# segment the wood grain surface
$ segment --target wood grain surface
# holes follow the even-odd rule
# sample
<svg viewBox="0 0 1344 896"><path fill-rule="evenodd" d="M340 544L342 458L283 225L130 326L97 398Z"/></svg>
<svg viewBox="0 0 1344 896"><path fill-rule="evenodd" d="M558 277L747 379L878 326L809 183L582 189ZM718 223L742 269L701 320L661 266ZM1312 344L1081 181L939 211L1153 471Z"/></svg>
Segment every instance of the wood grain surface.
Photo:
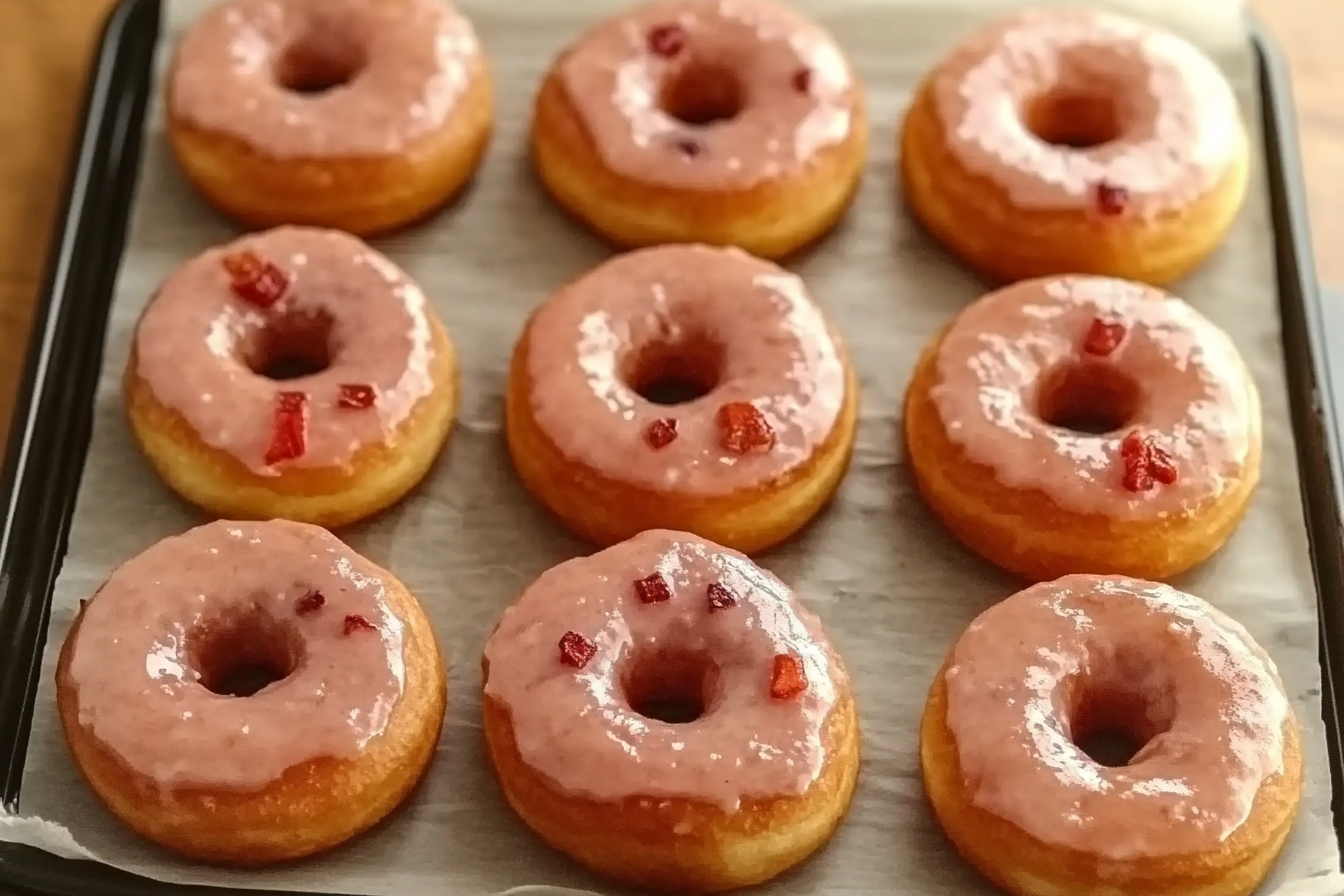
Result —
<svg viewBox="0 0 1344 896"><path fill-rule="evenodd" d="M114 0L6 0L0 4L0 83L6 86L7 98L0 105L0 298L0 441L8 427L16 381L23 363L32 310L68 160L68 150L82 96L83 80L100 26ZM1344 6L1337 0L1251 0L1290 58L1308 178L1314 235L1321 272L1326 281L1344 282L1344 49Z"/></svg>

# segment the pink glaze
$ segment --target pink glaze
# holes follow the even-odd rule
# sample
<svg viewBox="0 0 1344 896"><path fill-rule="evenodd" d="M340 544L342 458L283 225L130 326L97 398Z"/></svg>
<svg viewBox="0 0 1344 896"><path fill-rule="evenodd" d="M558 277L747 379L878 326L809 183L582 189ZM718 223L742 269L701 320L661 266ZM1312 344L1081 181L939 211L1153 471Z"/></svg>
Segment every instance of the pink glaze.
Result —
<svg viewBox="0 0 1344 896"><path fill-rule="evenodd" d="M565 790L596 800L683 798L734 811L743 799L801 795L816 780L824 765L822 737L829 713L848 686L847 674L824 634L819 620L801 605L784 584L740 554L680 532L651 530L599 553L554 566L534 582L506 612L484 648L489 667L484 692L509 710L521 759ZM704 714L694 722L673 724L646 718L630 708L622 683L639 664L657 664L659 651L699 655L718 674L709 676ZM788 653L802 660L809 686L790 700L770 697L773 657ZM558 642L570 630L596 642L596 654L581 671L560 662ZM671 599L646 605L637 597L633 582L657 572L670 584ZM713 582L727 586L737 605L711 612L706 590Z"/></svg>
<svg viewBox="0 0 1344 896"><path fill-rule="evenodd" d="M294 766L323 757L346 759L358 756L368 741L382 733L404 690L403 624L385 604L385 573L319 527L285 521L255 522L216 521L162 541L117 568L84 608L70 656L67 683L75 689L80 724L135 772L154 780L164 791L197 787L242 792L259 791ZM245 632L270 632L273 640L297 644L294 673L247 698L218 695L200 684L200 646L212 633L232 627ZM322 609L300 616L295 604L315 590L326 598ZM359 614L376 628L344 634L346 615ZM239 643L258 644L256 634L238 638Z"/></svg>
<svg viewBox="0 0 1344 896"><path fill-rule="evenodd" d="M945 335L937 356L937 383L931 393L949 437L973 462L992 468L1003 487L1039 491L1062 509L1126 520L1155 519L1192 512L1232 487L1245 473L1253 446L1259 449L1260 427L1255 387L1229 337L1183 301L1148 286L1102 277L1064 277L1024 281L987 295L961 312ZM1138 384L1139 409L1121 430L1093 436L1053 426L1038 417L1038 389L1046 375L1076 362L1108 368ZM1153 438L1174 460L1178 481L1139 493L1123 487L1122 439L1133 430ZM1124 323L1127 335L1117 349L1105 359L1084 353L1082 344L1093 321L1097 318Z"/></svg>
<svg viewBox="0 0 1344 896"><path fill-rule="evenodd" d="M168 113L202 129L235 138L257 153L276 159L386 156L404 152L418 139L443 128L459 98L483 71L480 47L470 22L444 0L225 0L209 10L180 40L168 82ZM298 47L301 54L352 70L347 83L319 93L300 93L281 85L287 54Z"/></svg>
<svg viewBox="0 0 1344 896"><path fill-rule="evenodd" d="M1128 191L1128 209L1141 215L1181 209L1215 187L1244 141L1234 94L1215 64L1191 44L1176 36L1110 13L1055 10L1023 13L975 35L959 46L933 76L932 90L952 150L966 168L1000 185L1017 205L1028 208L1067 209L1094 207L1097 186L1102 183ZM1120 135L1116 140L1081 149L1045 143L1026 127L1022 111L1032 100L1047 94L1109 97L1114 104Z"/></svg>
<svg viewBox="0 0 1344 896"><path fill-rule="evenodd" d="M607 168L624 177L677 189L708 190L743 189L797 172L822 150L846 140L854 127L863 100L849 64L831 37L817 25L769 0L654 0L596 25L564 54L557 71L571 103ZM740 88L742 110L730 119L703 126L686 124L664 110L666 91L689 72L692 78L721 83L735 78ZM649 51L649 32L668 25L681 29L685 43L676 55L664 56ZM677 147L682 139L695 144L690 152Z"/></svg>
<svg viewBox="0 0 1344 896"><path fill-rule="evenodd" d="M1199 853L1217 848L1247 817L1263 781L1284 770L1284 731L1294 722L1273 663L1242 626L1201 600L1164 585L1125 578L1074 575L1028 588L982 613L955 645L946 674L948 725L956 743L962 773L975 805L1008 821L1041 842L1116 861ZM1143 708L1138 723L1157 732L1125 767L1103 767L1073 744L1075 710L1090 703L1134 701Z"/></svg>
<svg viewBox="0 0 1344 896"><path fill-rule="evenodd" d="M535 422L569 460L585 465L604 478L653 489L698 495L721 495L770 482L808 460L832 432L845 398L846 378L839 341L797 276L736 249L678 244L635 251L612 258L553 295L532 317L527 330L530 385ZM657 405L638 395L627 381L649 353L686 357L687 379L720 357L717 384L709 393L682 405ZM775 434L775 445L765 453L736 454L723 448L716 412L728 402L751 402L762 412ZM657 451L645 441L649 424L666 417L677 421L677 438Z"/></svg>
<svg viewBox="0 0 1344 896"><path fill-rule="evenodd" d="M428 307L422 291L394 263L352 235L314 228L281 227L210 249L171 272L145 310L135 331L136 370L163 405L179 413L206 445L228 453L257 474L274 475L289 467L336 467L350 463L359 448L389 441L420 399L434 387L429 372L434 353ZM271 332L316 317L330 317L329 367L315 374L279 382L253 372L244 357ZM246 250L282 268L293 280L280 301L264 311L234 295L222 259ZM308 395L307 450L300 458L266 466L265 456L275 430L275 409L280 391L302 391ZM341 384L372 385L378 393L374 407L357 411L337 406Z"/></svg>

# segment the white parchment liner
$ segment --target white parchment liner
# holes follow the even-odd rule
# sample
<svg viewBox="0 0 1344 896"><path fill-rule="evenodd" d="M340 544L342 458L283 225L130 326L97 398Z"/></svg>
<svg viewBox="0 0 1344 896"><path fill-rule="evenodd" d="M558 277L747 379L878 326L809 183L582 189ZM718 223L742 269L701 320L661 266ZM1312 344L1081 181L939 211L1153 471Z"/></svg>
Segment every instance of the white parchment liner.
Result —
<svg viewBox="0 0 1344 896"><path fill-rule="evenodd" d="M558 531L515 481L499 436L504 375L511 346L528 311L551 290L610 253L556 212L530 177L524 139L534 90L553 55L591 20L619 8L614 0L466 0L498 81L498 132L477 184L462 203L424 226L378 244L422 282L456 338L464 373L460 425L438 466L415 495L382 517L341 534L357 549L390 568L418 593L435 621L451 663L451 708L440 752L427 783L389 823L326 856L270 871L224 871L178 862L126 832L93 798L73 770L56 722L51 681L55 657L76 605L123 559L202 520L168 493L136 452L122 414L119 381L133 322L156 283L178 262L235 232L187 189L165 147L161 105L152 111L134 223L117 291L87 467L55 604L23 785L22 818L0 818L0 835L170 881L356 894L557 893L557 887L610 891L544 847L509 813L490 778L479 731L479 658L483 640L502 609L545 567L590 550ZM989 889L951 850L923 802L915 732L927 687L947 648L975 614L1016 587L951 541L914 495L898 444L899 401L919 348L949 317L984 290L921 233L898 203L893 157L898 120L918 79L961 33L1014 3L880 0L797 0L836 34L865 79L874 126L873 150L862 192L844 227L796 266L847 338L862 381L862 421L855 460L835 505L799 542L761 558L824 617L852 673L863 724L863 765L855 807L827 851L762 893L971 894ZM1302 815L1267 891L1300 896L1340 894L1320 704L1316 614L1284 383L1265 179L1258 155L1249 201L1225 249L1178 290L1233 335L1263 391L1266 447L1264 481L1229 549L1177 584L1210 600L1244 622L1276 659L1303 724L1309 773ZM1177 29L1209 50L1230 77L1257 134L1258 110L1252 57L1236 0L1131 0L1122 7ZM164 51L205 5L201 0L169 0Z"/></svg>

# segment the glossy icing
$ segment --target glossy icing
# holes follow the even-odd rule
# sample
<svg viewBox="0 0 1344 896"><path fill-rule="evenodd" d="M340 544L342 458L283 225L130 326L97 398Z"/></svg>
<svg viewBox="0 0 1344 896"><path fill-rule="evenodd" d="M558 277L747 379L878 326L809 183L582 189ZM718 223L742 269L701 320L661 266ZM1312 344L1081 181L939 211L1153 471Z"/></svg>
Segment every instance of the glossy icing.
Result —
<svg viewBox="0 0 1344 896"><path fill-rule="evenodd" d="M595 25L561 57L556 70L568 98L606 167L625 177L677 189L711 190L742 189L790 174L808 163L816 153L849 137L861 98L852 70L838 46L822 28L770 0L655 0ZM696 127L664 111L667 90L686 76L722 85L737 80L742 110L730 119ZM649 32L668 25L682 28L685 45L673 56L660 55L650 50ZM680 140L694 141L694 154L677 147Z"/></svg>
<svg viewBox="0 0 1344 896"><path fill-rule="evenodd" d="M183 37L174 56L168 83L168 112L204 130L236 138L254 151L273 158L383 156L404 152L418 139L441 129L464 91L482 72L481 49L470 22L444 0L225 0L208 10ZM287 53L295 48L322 67L352 70L350 81L322 92L304 93L281 86Z"/></svg>
<svg viewBox="0 0 1344 896"><path fill-rule="evenodd" d="M1273 663L1242 626L1203 601L1168 586L1121 577L1071 576L1031 587L984 611L955 645L946 672L948 726L956 742L961 769L976 805L1005 819L1041 842L1113 860L1196 854L1217 849L1225 837L1245 821L1263 780L1283 770L1285 726L1294 724ZM1126 767L1105 767L1094 762L1072 743L1071 717L1086 701L1136 699L1155 734Z"/></svg>
<svg viewBox="0 0 1344 896"><path fill-rule="evenodd" d="M1190 512L1226 490L1240 478L1261 433L1253 384L1230 337L1184 302L1149 286L1101 277L1062 277L1025 281L991 293L963 310L943 337L936 359L937 382L931 393L950 440L959 445L971 461L991 468L1005 487L1042 492L1061 509L1129 520L1153 519ZM1132 418L1114 433L1092 435L1052 426L1039 417L1038 392L1048 374L1074 364L1106 368L1137 385L1139 404ZM1137 493L1122 487L1121 444L1126 434L1137 430L1173 456L1178 481ZM1093 320L1123 322L1127 335L1113 353L1103 359L1084 353L1083 342Z"/></svg>
<svg viewBox="0 0 1344 896"><path fill-rule="evenodd" d="M256 473L270 476L290 467L329 467L349 464L361 447L385 442L433 386L430 369L435 347L424 293L393 262L352 235L315 228L281 227L210 249L173 270L145 309L135 331L136 371L163 405L179 413L207 446L226 452ZM273 333L329 318L329 366L320 372L295 379L273 380L254 372L246 360ZM247 250L283 269L293 281L280 301L265 311L233 295L223 258ZM264 459L274 431L277 394L295 390L308 393L307 451L299 458L268 467ZM357 411L337 405L341 384L374 385L377 395L374 407Z"/></svg>
<svg viewBox="0 0 1344 896"><path fill-rule="evenodd" d="M799 277L736 249L677 244L635 251L614 257L554 294L531 318L526 333L532 409L537 424L569 460L586 465L605 478L654 489L699 495L722 495L770 481L805 462L833 431L845 398L846 378L839 342ZM698 371L718 359L717 385L708 393L683 405L658 405L640 396L629 383L631 371L650 348L670 357L687 356ZM723 448L717 414L729 402L750 402L762 412L775 435L769 451L738 454ZM676 439L653 451L645 440L649 425L665 417L676 420Z"/></svg>
<svg viewBox="0 0 1344 896"><path fill-rule="evenodd" d="M75 690L80 724L132 769L167 790L195 787L253 793L278 779L288 768L323 757L352 758L384 730L404 688L403 624L385 603L385 573L319 527L285 521L257 522L216 521L160 542L118 567L84 607L69 659L68 682ZM219 695L202 686L200 659L210 636L233 629L235 649L271 640L292 647L297 668L291 675L246 698ZM322 609L301 616L295 604L316 590L326 599ZM345 617L360 615L375 628L344 634Z"/></svg>
<svg viewBox="0 0 1344 896"><path fill-rule="evenodd" d="M1235 96L1216 65L1194 46L1174 35L1111 13L1054 10L1026 12L975 34L954 50L933 76L931 87L950 147L967 169L993 180L1021 207L1055 209L1092 207L1099 183L1121 187L1128 192L1128 208L1138 214L1155 214L1185 206L1215 187L1244 141ZM1032 133L1024 122L1023 110L1037 96L1108 96L1114 104L1119 137L1096 146L1078 149L1047 143Z"/></svg>
<svg viewBox="0 0 1344 896"><path fill-rule="evenodd" d="M802 794L823 768L822 738L825 722L848 680L816 617L803 607L784 584L740 554L677 531L651 530L599 553L560 564L540 576L504 614L485 647L488 670L484 693L509 709L522 760L566 790L605 802L629 797L693 799L734 811L742 800ZM676 725L647 718L632 710L620 682L660 650L701 655L718 670L708 689L705 713L696 721ZM770 697L772 658L785 653L801 659L809 687L787 701ZM569 630L595 641L596 653L581 671L559 662L557 644ZM633 581L661 572L670 587L671 599L642 604ZM737 605L711 611L708 590L715 582L728 587Z"/></svg>

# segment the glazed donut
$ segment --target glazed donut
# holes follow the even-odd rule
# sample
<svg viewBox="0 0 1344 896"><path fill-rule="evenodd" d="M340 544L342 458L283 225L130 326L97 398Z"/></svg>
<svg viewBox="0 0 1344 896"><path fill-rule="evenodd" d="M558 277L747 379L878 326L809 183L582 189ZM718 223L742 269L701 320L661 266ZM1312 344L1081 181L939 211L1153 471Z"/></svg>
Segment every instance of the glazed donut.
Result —
<svg viewBox="0 0 1344 896"><path fill-rule="evenodd" d="M563 208L615 244L629 248L684 241L737 246L763 257L779 258L819 238L841 218L859 184L867 154L868 128L861 86L842 51L822 28L770 0L654 0L596 25L560 55L547 76L536 100L531 137L533 158L543 184Z"/></svg>
<svg viewBox="0 0 1344 896"><path fill-rule="evenodd" d="M934 512L965 545L1007 571L1037 582L1072 573L1100 573L1165 579L1199 564L1221 547L1240 521L1259 478L1262 445L1260 407L1256 387L1228 336L1184 302L1155 288L1108 278L1068 277L1023 282L987 295L963 311L922 353L905 396L905 443L917 487Z"/></svg>
<svg viewBox="0 0 1344 896"><path fill-rule="evenodd" d="M532 314L513 353L506 402L506 436L514 464L525 486L574 533L600 545L611 545L650 528L677 528L751 554L778 543L802 528L834 494L848 467L857 429L858 385L844 347L797 276L734 248L682 245L638 250L610 259L553 295Z"/></svg>
<svg viewBox="0 0 1344 896"><path fill-rule="evenodd" d="M185 35L176 50L166 82L167 135L184 176L214 206L254 230L288 223L328 227L366 236L407 225L449 202L473 175L487 147L492 129L492 87L472 23L443 0L224 0L211 8Z"/></svg>
<svg viewBox="0 0 1344 896"><path fill-rule="evenodd" d="M962 856L999 887L1018 896L1111 896L1122 893L1168 896L1248 896L1268 874L1294 821L1301 795L1303 770L1299 731L1273 663L1243 627L1207 603L1168 586L1129 578L1079 576L1033 586L984 611L959 639L933 683L920 728L920 756L925 787L938 820ZM1103 735L1112 735L1105 756Z"/></svg>
<svg viewBox="0 0 1344 896"><path fill-rule="evenodd" d="M1026 12L976 34L960 45L922 82L906 115L901 138L900 165L905 194L916 216L952 253L983 274L1003 282L1055 274L1106 274L1163 286L1193 269L1222 241L1246 196L1250 146L1230 87L1212 60L1178 37L1110 13L1058 10Z"/></svg>
<svg viewBox="0 0 1344 896"><path fill-rule="evenodd" d="M279 520L261 523L217 521L160 542L118 567L79 611L62 647L55 676L59 715L73 761L98 798L131 830L185 857L226 864L255 865L297 858L333 847L375 824L393 810L419 781L434 756L446 708L446 672L431 625L417 601L402 584L319 527Z"/></svg>
<svg viewBox="0 0 1344 896"><path fill-rule="evenodd" d="M283 227L212 248L174 270L151 299L137 324L122 386L129 420L140 447L163 480L185 499L221 517L260 519L283 518L330 526L353 522L397 502L425 476L448 437L458 401L458 367L449 336L417 285L385 257L354 237L336 231Z"/></svg>
<svg viewBox="0 0 1344 896"><path fill-rule="evenodd" d="M484 648L483 728L497 780L510 806L542 839L602 876L634 886L681 893L717 892L764 882L800 862L828 841L848 810L859 772L859 723L845 669L817 620L779 580L740 554L683 533L653 530L591 556L565 562L540 576L504 614Z"/></svg>

